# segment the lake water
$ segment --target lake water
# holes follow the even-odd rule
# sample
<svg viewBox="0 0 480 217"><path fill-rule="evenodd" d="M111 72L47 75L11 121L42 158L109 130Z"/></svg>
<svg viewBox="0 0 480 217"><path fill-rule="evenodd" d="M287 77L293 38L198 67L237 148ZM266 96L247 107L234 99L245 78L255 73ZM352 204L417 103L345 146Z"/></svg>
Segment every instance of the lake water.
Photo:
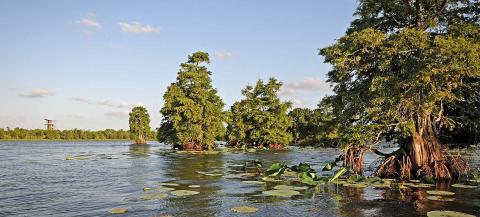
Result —
<svg viewBox="0 0 480 217"><path fill-rule="evenodd" d="M132 146L126 141L107 142L103 141L61 142L38 141L26 142L12 142L0 141L0 216L277 216L404 216L425 216L429 210L453 210L480 216L480 188L472 189L453 188L448 185L438 184L436 188L455 192L454 201L450 202L433 201L426 199L425 190L415 188L402 190L380 189L369 187L361 189L334 185L326 185L316 189L301 190L302 194L288 198L266 196L261 193L272 188L279 183L255 185L243 183L244 180L258 180L258 177L243 176L239 166L250 160L263 160L266 167L273 162L283 162L290 165L305 162L313 165L315 170L320 171L325 162L333 160L340 152L335 149L296 149L288 151L276 152L201 154L171 153L165 145L153 142L148 146ZM201 193L187 197L179 197L171 195L161 200L141 200L142 195L155 191L143 192L143 187L158 188L158 182L170 182L179 184L175 189L195 190ZM235 213L231 209L238 206L252 206L259 209L256 213L249 214ZM129 213L116 215L107 213L110 208L126 208ZM196 172L222 173L222 176L207 176ZM367 164L374 160L371 156L367 156ZM188 185L200 185L200 188L189 188ZM474 165L478 167L478 160L472 160ZM472 156L478 155L478 150L474 150ZM66 160L68 156L73 156L74 160Z"/></svg>

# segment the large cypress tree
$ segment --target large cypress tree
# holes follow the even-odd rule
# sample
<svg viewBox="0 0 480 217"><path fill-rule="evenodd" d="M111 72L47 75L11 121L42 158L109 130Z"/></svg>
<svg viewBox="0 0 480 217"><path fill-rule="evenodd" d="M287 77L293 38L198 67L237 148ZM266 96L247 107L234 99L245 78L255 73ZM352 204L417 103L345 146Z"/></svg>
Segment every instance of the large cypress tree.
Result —
<svg viewBox="0 0 480 217"><path fill-rule="evenodd" d="M208 53L202 52L196 52L188 56L188 61L181 64L176 81L169 86L164 96L164 105L160 112L162 113L163 119L158 132L158 140L163 143L170 144L181 149L192 150L201 150L214 147L215 138L224 133L225 131L223 123L225 120L225 115L223 111L224 104L221 99L217 94L217 90L212 87L211 80L211 73L204 64L209 64L210 62Z"/></svg>
<svg viewBox="0 0 480 217"><path fill-rule="evenodd" d="M448 154L440 143L438 137L440 130L454 130L460 126L459 119L451 116L446 112L448 107L459 107L469 109L476 109L468 106L473 104L468 96L479 92L480 72L480 4L478 0L440 0L436 1L418 0L360 0L360 5L355 13L357 17L352 23L346 35L342 37L334 44L321 50L320 54L325 56L325 62L332 64L333 68L328 74L330 82L334 83L334 93L333 102L337 119L346 131L343 135L357 135L350 137L350 148L345 157L347 166L351 166L357 172L361 172L362 156L365 150L372 150L369 145L385 139L396 139L400 146L399 150L390 154L375 152L384 155L385 159L376 172L380 176L404 179L406 180L423 176L433 176L439 179L446 179L470 174L470 168L461 158Z"/></svg>
<svg viewBox="0 0 480 217"><path fill-rule="evenodd" d="M145 108L141 106L138 106L133 108L131 112L129 114L129 123L130 133L132 137L135 140L135 144L146 144L146 139L151 130L150 127L150 118L146 108Z"/></svg>
<svg viewBox="0 0 480 217"><path fill-rule="evenodd" d="M227 127L227 139L230 144L235 145L245 145L259 147L268 147L271 149L281 149L292 140L292 136L288 129L292 124L292 119L287 114L287 110L291 108L291 102L282 102L278 97L278 92L283 84L272 77L266 84L261 79L256 83L255 87L247 86L242 92L245 98L238 102L235 102L231 108L229 125Z"/></svg>

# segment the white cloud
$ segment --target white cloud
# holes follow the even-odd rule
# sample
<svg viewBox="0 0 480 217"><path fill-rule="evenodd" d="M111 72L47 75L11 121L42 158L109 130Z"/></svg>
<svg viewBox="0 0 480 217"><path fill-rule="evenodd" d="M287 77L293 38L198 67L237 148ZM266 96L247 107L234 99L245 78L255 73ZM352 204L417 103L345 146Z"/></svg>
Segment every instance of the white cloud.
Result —
<svg viewBox="0 0 480 217"><path fill-rule="evenodd" d="M107 100L103 100L96 102L100 105L107 106L107 107L120 108L131 108L129 107L133 106L124 101L118 102L114 102Z"/></svg>
<svg viewBox="0 0 480 217"><path fill-rule="evenodd" d="M94 102L90 99L81 97L71 97L70 100L74 101L88 104L92 104Z"/></svg>
<svg viewBox="0 0 480 217"><path fill-rule="evenodd" d="M129 22L131 23L125 22L120 22L117 24L119 24L121 31L128 33L156 33L160 31L160 28L158 27L154 27L148 24L145 25L138 22Z"/></svg>
<svg viewBox="0 0 480 217"><path fill-rule="evenodd" d="M280 95L290 95L295 94L301 91L330 91L331 89L330 85L324 80L319 78L311 77L305 77L303 80L286 82L283 86L280 92Z"/></svg>
<svg viewBox="0 0 480 217"><path fill-rule="evenodd" d="M28 92L18 94L23 97L32 98L43 98L49 96L54 95L54 93L46 89L35 89Z"/></svg>
<svg viewBox="0 0 480 217"><path fill-rule="evenodd" d="M85 116L74 114L70 114L66 116L68 117L68 118L81 120L86 119Z"/></svg>
<svg viewBox="0 0 480 217"><path fill-rule="evenodd" d="M231 59L233 56L234 55L230 52L227 52L219 51L215 53L216 58L223 60Z"/></svg>
<svg viewBox="0 0 480 217"><path fill-rule="evenodd" d="M130 112L124 111L113 111L105 113L105 116L110 117L121 119L124 119L128 117L129 113Z"/></svg>
<svg viewBox="0 0 480 217"><path fill-rule="evenodd" d="M99 30L102 26L101 25L97 20L96 18L96 14L92 12L91 12L87 14L87 16L81 19L76 21L76 23L84 26L88 28Z"/></svg>
<svg viewBox="0 0 480 217"><path fill-rule="evenodd" d="M292 105L292 107L295 108L304 107L305 105L305 101L304 101L300 99L293 99L292 101L291 99Z"/></svg>

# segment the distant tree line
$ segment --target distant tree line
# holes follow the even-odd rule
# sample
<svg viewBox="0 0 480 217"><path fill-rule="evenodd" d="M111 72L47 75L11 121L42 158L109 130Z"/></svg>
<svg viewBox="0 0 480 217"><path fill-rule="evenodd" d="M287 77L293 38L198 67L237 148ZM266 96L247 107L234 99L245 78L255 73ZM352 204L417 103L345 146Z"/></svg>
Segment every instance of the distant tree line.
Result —
<svg viewBox="0 0 480 217"><path fill-rule="evenodd" d="M96 131L84 130L79 129L67 130L55 130L33 129L13 128L12 130L0 128L0 140L124 140L135 139L133 135L129 131L120 129L120 130L109 129ZM157 132L150 130L146 135L146 140L155 140Z"/></svg>

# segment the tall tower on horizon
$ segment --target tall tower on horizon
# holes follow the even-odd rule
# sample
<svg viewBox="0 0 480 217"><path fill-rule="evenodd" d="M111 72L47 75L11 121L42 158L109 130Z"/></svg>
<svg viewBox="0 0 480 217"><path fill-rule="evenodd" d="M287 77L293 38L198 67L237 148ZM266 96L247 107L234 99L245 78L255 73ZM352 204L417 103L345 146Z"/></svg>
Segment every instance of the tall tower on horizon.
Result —
<svg viewBox="0 0 480 217"><path fill-rule="evenodd" d="M45 123L47 130L54 130L55 128L54 120L47 119L43 119L46 121L46 125Z"/></svg>

